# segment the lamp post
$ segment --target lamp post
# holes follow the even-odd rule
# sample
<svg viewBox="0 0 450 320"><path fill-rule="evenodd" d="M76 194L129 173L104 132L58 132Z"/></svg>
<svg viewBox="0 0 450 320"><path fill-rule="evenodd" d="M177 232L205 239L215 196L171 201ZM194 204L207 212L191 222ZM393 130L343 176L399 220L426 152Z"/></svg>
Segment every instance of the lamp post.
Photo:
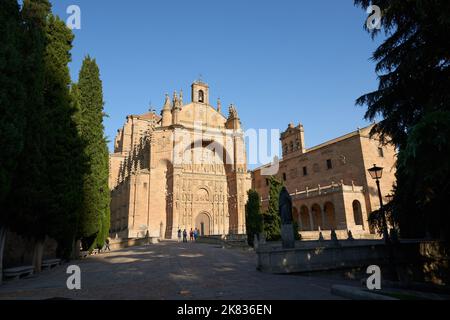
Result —
<svg viewBox="0 0 450 320"><path fill-rule="evenodd" d="M382 177L384 168L380 167L379 167L375 164L374 163L374 167L368 170L372 178L376 181L378 192L379 199L380 203L380 210L382 215L383 231L383 237L385 242L388 243L390 242L389 237L387 222L383 202L380 184L380 180Z"/></svg>

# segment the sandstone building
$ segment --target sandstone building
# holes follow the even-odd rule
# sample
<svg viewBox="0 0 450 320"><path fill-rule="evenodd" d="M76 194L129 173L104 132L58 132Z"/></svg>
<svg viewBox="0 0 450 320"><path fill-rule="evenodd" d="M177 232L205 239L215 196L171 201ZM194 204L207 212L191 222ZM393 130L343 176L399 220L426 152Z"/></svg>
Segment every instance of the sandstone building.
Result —
<svg viewBox="0 0 450 320"><path fill-rule="evenodd" d="M392 188L395 181L395 162L396 153L394 148L390 146L382 146L377 138L370 138L370 131L372 126L362 129L309 149L305 148L304 127L300 125L295 127L292 123L281 136L283 155L277 176L278 180L283 181L293 198L293 217L298 223L303 239L318 239L319 230L335 230L339 238L346 238L349 230L355 238L367 238L372 234L368 224L368 213L380 208L376 183L367 171L375 164L384 168L384 174L381 181L382 195L386 197L392 193ZM269 190L268 177L262 174L263 167L254 170L252 178L253 188L257 190L263 199L262 206L264 211L267 207ZM322 232L325 237L330 236L330 232Z"/></svg>
<svg viewBox="0 0 450 320"><path fill-rule="evenodd" d="M110 186L112 195L111 210L111 235L126 238L142 237L147 235L151 237L176 238L178 229L198 228L203 235L245 234L245 207L247 192L251 186L251 177L247 169L244 136L236 108L231 104L227 118L222 113L222 107L219 99L216 107L210 106L208 85L198 80L191 87L191 101L187 104L183 104L183 93L175 93L171 99L167 94L160 116L153 111L140 115L128 116L124 127L119 130L115 140L114 153L110 155Z"/></svg>

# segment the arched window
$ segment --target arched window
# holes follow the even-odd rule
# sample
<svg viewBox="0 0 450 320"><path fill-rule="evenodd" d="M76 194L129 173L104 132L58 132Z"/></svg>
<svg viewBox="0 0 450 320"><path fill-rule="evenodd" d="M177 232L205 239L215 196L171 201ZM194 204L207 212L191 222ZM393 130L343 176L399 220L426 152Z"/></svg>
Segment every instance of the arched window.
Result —
<svg viewBox="0 0 450 320"><path fill-rule="evenodd" d="M298 140L296 140L295 145L295 149L298 150L300 149L300 141Z"/></svg>
<svg viewBox="0 0 450 320"><path fill-rule="evenodd" d="M360 201L356 200L353 203L353 210L355 225L362 226L363 226L363 219Z"/></svg>
<svg viewBox="0 0 450 320"><path fill-rule="evenodd" d="M203 90L199 90L198 94L198 98L200 99L198 99L200 103L204 103L205 98L204 96L204 92Z"/></svg>

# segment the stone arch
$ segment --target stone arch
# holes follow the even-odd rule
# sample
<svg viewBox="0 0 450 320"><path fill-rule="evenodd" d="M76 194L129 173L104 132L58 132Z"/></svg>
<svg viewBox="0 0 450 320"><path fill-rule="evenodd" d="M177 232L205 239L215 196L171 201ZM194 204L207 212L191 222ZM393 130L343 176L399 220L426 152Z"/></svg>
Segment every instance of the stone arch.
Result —
<svg viewBox="0 0 450 320"><path fill-rule="evenodd" d="M353 213L355 225L360 226L364 226L363 219L361 203L357 200L355 200L352 205L353 207Z"/></svg>
<svg viewBox="0 0 450 320"><path fill-rule="evenodd" d="M323 229L323 225L322 212L320 205L316 204L313 204L313 205L311 208L313 223L314 230L317 231L320 229Z"/></svg>
<svg viewBox="0 0 450 320"><path fill-rule="evenodd" d="M312 231L311 228L311 222L310 217L309 210L307 206L303 205L300 209L300 217L302 229L302 231Z"/></svg>
<svg viewBox="0 0 450 320"><path fill-rule="evenodd" d="M204 211L201 211L197 216L195 220L195 228L200 231L199 232L200 236L210 236L213 229L212 228L211 221L211 216L208 212Z"/></svg>
<svg viewBox="0 0 450 320"><path fill-rule="evenodd" d="M200 103L204 103L205 101L205 94L203 90L199 90L198 93L198 100Z"/></svg>
<svg viewBox="0 0 450 320"><path fill-rule="evenodd" d="M183 150L183 154L186 154L186 152L195 152L195 150L200 148L203 149L207 149L214 152L215 156L219 158L220 164L224 165L226 169L231 169L230 167L233 165L234 159L231 152L220 142L213 140L201 139L197 139L199 140L194 141ZM196 164L196 158L194 154L192 154L187 158L191 160L191 164Z"/></svg>
<svg viewBox="0 0 450 320"><path fill-rule="evenodd" d="M336 230L337 226L336 221L335 207L333 203L331 202L326 202L324 206L324 211L325 219L324 228L328 230Z"/></svg>
<svg viewBox="0 0 450 320"><path fill-rule="evenodd" d="M198 188L196 193L195 195L195 199L193 199L197 202L208 202L211 200L209 188L205 187L200 187L201 188Z"/></svg>

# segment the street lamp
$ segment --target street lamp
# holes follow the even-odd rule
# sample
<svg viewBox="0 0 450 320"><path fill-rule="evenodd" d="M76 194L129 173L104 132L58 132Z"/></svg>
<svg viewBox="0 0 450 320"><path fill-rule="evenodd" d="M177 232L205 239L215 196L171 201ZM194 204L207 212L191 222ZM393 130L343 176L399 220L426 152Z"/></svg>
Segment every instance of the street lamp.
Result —
<svg viewBox="0 0 450 320"><path fill-rule="evenodd" d="M389 237L388 228L387 224L385 211L384 209L383 202L380 185L380 180L382 177L384 168L380 167L379 167L375 164L374 163L374 167L368 170L370 174L371 177L375 180L377 185L378 193L380 204L380 210L382 214L383 224L383 236L386 243L389 243Z"/></svg>

